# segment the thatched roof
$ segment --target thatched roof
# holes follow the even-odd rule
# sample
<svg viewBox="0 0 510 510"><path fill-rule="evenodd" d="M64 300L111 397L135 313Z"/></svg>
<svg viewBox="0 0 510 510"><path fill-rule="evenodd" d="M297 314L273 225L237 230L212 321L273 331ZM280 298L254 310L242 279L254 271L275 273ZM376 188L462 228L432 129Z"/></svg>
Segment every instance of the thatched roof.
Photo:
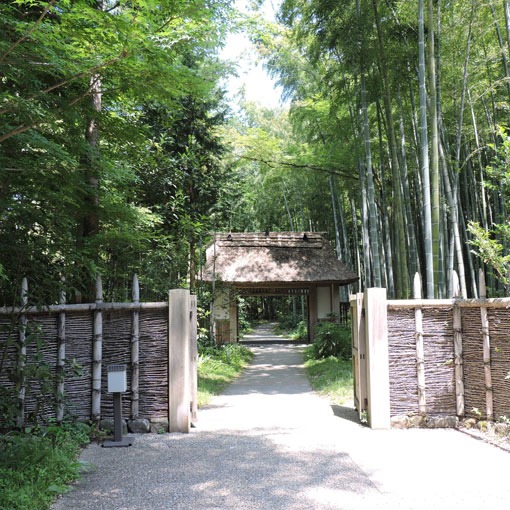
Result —
<svg viewBox="0 0 510 510"><path fill-rule="evenodd" d="M217 234L213 242L208 246L206 254L207 258L203 277L204 281L211 281L215 278L222 281L232 283L238 286L274 286L278 285L299 287L322 283L336 283L344 286L357 280L358 276L338 260L331 245L322 233L270 232L268 233L243 233Z"/></svg>

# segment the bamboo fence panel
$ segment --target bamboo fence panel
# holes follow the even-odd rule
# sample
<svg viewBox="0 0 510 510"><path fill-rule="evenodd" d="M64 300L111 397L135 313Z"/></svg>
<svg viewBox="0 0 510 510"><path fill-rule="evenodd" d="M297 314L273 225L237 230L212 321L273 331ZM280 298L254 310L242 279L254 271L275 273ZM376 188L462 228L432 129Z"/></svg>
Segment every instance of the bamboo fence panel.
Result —
<svg viewBox="0 0 510 510"><path fill-rule="evenodd" d="M414 309L390 309L388 313L388 345L390 388L390 415L399 415L419 412L416 355L415 322Z"/></svg>
<svg viewBox="0 0 510 510"><path fill-rule="evenodd" d="M453 307L439 309L428 309L424 311L423 318L425 366L425 378L427 401L426 409L428 415L456 415L455 369L454 358L453 317Z"/></svg>
<svg viewBox="0 0 510 510"><path fill-rule="evenodd" d="M56 362L58 354L58 348L56 340L58 328L56 316L40 316L35 319L28 319L26 331L25 392L25 415L30 423L39 419L46 420L51 417L55 416L56 402L53 384L56 374ZM37 372L43 370L45 366L49 369L50 379L41 378Z"/></svg>
<svg viewBox="0 0 510 510"><path fill-rule="evenodd" d="M168 310L140 310L140 348L139 393L140 397L139 406L139 417L168 418Z"/></svg>
<svg viewBox="0 0 510 510"><path fill-rule="evenodd" d="M101 390L101 418L113 418L113 394L108 392L107 377L107 367L111 364L126 364L127 368L127 389L131 388L131 331L132 313L129 311L112 311L103 313L103 354L101 362L103 368L102 373ZM131 413L131 402L130 395L127 393L122 395L122 413L123 417L129 417Z"/></svg>
<svg viewBox="0 0 510 510"><path fill-rule="evenodd" d="M462 320L463 356L464 381L465 413L467 417L479 418L481 415L485 415L486 407L485 399L486 395L482 337L480 310L475 308L461 308Z"/></svg>
<svg viewBox="0 0 510 510"><path fill-rule="evenodd" d="M80 419L88 420L91 416L92 392L91 394L92 382L93 312L82 313L78 312L67 312L66 317L66 358L65 381L66 404L70 413ZM73 365L79 369L77 374L73 369Z"/></svg>
<svg viewBox="0 0 510 510"><path fill-rule="evenodd" d="M507 378L510 371L510 340L509 336L510 326L510 315L509 311L498 310L489 310L488 314L491 331L491 365L493 396L494 418L496 419L502 416L510 417L510 379Z"/></svg>

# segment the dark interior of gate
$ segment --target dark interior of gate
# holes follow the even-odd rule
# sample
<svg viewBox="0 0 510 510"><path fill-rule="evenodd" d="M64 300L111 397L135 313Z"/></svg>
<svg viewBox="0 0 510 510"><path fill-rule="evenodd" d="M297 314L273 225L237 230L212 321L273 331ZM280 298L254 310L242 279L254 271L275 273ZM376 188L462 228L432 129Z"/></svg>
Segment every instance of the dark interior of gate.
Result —
<svg viewBox="0 0 510 510"><path fill-rule="evenodd" d="M212 284L213 300L211 312L215 339L218 343L239 342L239 317L238 302L240 297L255 296L275 296L286 297L293 296L306 302L306 318L308 327L309 341L313 341L314 326L319 322L335 318L339 320L344 309L340 300L340 288L358 280L358 276L339 260L324 233L310 232L265 232L259 233L217 233L206 251L206 262L201 279Z"/></svg>

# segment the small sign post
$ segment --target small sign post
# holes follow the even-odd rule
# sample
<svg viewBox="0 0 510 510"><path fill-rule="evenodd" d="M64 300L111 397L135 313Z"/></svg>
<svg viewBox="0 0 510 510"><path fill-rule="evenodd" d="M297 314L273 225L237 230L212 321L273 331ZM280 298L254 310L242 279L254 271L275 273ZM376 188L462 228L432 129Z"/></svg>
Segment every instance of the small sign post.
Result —
<svg viewBox="0 0 510 510"><path fill-rule="evenodd" d="M123 364L107 365L108 387L108 392L113 393L114 415L114 440L104 441L102 447L127 447L133 445L133 438L127 437L123 437L122 432L123 425L122 414L122 393L127 391L127 384L126 365Z"/></svg>

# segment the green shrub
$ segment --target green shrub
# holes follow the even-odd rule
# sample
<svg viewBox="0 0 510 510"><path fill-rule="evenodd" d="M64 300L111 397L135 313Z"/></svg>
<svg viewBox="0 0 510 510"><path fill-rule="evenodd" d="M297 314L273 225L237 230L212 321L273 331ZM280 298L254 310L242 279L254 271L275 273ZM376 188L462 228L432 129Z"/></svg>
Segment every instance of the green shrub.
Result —
<svg viewBox="0 0 510 510"><path fill-rule="evenodd" d="M351 358L352 352L350 327L346 325L340 325L336 323L328 322L317 323L315 330L315 339L313 345L313 352L315 359L324 359L332 356L341 359L347 360Z"/></svg>
<svg viewBox="0 0 510 510"><path fill-rule="evenodd" d="M81 447L88 443L90 431L88 426L81 424L64 424L37 428L23 432L13 432L0 436L0 508L16 510L47 510L57 495L64 493L67 489L67 485L78 477L82 466L76 459Z"/></svg>
<svg viewBox="0 0 510 510"><path fill-rule="evenodd" d="M294 332L290 334L293 340L306 340L308 337L308 332L307 321L300 321L297 326Z"/></svg>

